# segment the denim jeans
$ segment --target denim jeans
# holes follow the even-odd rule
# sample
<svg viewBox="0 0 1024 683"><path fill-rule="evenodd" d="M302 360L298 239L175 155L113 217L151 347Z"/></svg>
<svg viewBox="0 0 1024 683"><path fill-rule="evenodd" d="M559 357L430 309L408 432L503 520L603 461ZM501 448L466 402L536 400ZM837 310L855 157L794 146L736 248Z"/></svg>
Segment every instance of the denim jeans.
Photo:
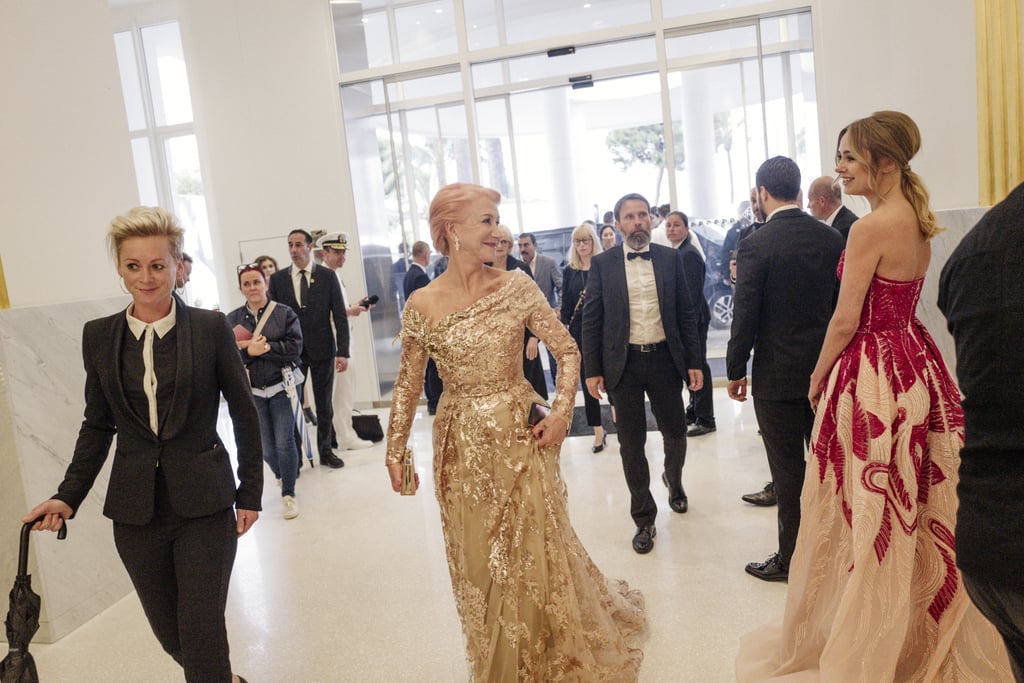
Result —
<svg viewBox="0 0 1024 683"><path fill-rule="evenodd" d="M299 456L294 437L294 419L287 393L283 390L268 398L253 396L259 417L262 442L263 457L275 476L282 481L281 492L282 496L294 496Z"/></svg>

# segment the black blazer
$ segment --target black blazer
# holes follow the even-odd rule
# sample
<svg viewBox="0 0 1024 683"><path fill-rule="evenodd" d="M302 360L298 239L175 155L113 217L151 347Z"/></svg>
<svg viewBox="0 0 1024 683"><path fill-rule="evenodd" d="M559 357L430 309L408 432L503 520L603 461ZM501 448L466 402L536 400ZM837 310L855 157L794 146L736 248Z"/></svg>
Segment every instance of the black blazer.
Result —
<svg viewBox="0 0 1024 683"><path fill-rule="evenodd" d="M734 313L727 353L728 380L744 379L750 352L754 351L751 379L755 397L768 400L796 400L806 397L810 378L837 300L839 283L836 270L844 244L838 232L799 209L790 209L778 213L760 229L739 242L737 258L737 280L734 297Z"/></svg>
<svg viewBox="0 0 1024 683"><path fill-rule="evenodd" d="M629 339L629 309L623 247L618 245L593 257L583 308L583 363L587 377L603 376L606 388L615 388L621 379L626 363ZM704 359L700 358L695 308L686 289L683 256L680 251L653 243L650 247L662 322L673 361L684 382L688 384L688 370L702 368Z"/></svg>
<svg viewBox="0 0 1024 683"><path fill-rule="evenodd" d="M406 299L408 299L412 292L420 288L427 286L431 281L424 269L417 264L410 264L409 269L405 276L403 286L403 292Z"/></svg>
<svg viewBox="0 0 1024 683"><path fill-rule="evenodd" d="M303 342L302 357L314 361L321 361L336 357L349 357L349 328L345 303L337 276L331 269L311 262L312 267L309 286L309 299L305 308L300 307L296 299L292 281L292 266L274 273L270 278L269 297L292 308L298 316L302 333ZM335 324L333 331L331 323L332 317Z"/></svg>
<svg viewBox="0 0 1024 683"><path fill-rule="evenodd" d="M697 321L699 326L710 325L710 310L704 295L704 286L706 274L706 265L704 259L692 242L696 233L691 232L689 238L677 247L683 256L684 273L688 292L697 312Z"/></svg>
<svg viewBox="0 0 1024 683"><path fill-rule="evenodd" d="M118 436L103 513L116 522L144 526L153 518L156 467L160 465L166 478L171 505L177 514L190 519L209 515L234 505L240 509L261 510L263 470L259 420L233 336L222 313L189 307L176 297L177 362L174 393L166 420L158 437L151 431L147 418L137 414L127 401L121 375L121 341L128 325L124 311L89 322L84 326L82 348L86 374L85 413L72 460L55 497L77 512L109 454L112 439ZM237 491L228 451L217 434L217 422L221 393L225 397L232 420L237 451L239 485Z"/></svg>
<svg viewBox="0 0 1024 683"><path fill-rule="evenodd" d="M849 231L852 225L859 217L845 206L841 206L831 226L840 233L844 241L848 240Z"/></svg>

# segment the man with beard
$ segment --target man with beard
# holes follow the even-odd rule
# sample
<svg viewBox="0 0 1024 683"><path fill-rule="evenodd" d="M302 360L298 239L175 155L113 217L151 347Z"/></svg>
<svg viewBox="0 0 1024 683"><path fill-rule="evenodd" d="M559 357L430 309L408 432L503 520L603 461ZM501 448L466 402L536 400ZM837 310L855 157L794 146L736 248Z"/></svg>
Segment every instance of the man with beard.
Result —
<svg viewBox="0 0 1024 683"><path fill-rule="evenodd" d="M664 441L664 469L661 480L669 489L669 508L678 513L686 513L689 504L681 480L686 451L686 429L681 390L686 379L691 390L699 390L703 383L696 310L686 287L682 252L659 245L651 245L650 205L642 195L629 193L615 204L615 223L625 242L592 258L583 312L583 352L587 391L598 400L607 390L616 407L616 424L624 473L631 496L631 514L637 528L631 545L637 554L649 553L654 545L657 506L650 491L650 471L645 453L646 431L645 393Z"/></svg>

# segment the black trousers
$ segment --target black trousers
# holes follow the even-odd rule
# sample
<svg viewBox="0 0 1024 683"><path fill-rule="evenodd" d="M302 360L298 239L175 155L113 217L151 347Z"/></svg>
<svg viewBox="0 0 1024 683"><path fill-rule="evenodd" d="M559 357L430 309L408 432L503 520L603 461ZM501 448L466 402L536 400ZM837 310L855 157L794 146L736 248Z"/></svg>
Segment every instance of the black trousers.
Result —
<svg viewBox="0 0 1024 683"><path fill-rule="evenodd" d="M1006 646L1014 676L1018 683L1024 683L1024 594L1005 586L970 575L962 572L964 584L971 599L984 616L996 627L1003 639Z"/></svg>
<svg viewBox="0 0 1024 683"><path fill-rule="evenodd" d="M176 514L169 503L165 479L158 470L154 519L147 525L140 526L114 522L113 526L115 545L133 584L152 629L163 649L182 666L187 683L229 683L232 679L225 615L229 581L236 552L237 540L234 511L229 508L209 516L194 519L184 518Z"/></svg>
<svg viewBox="0 0 1024 683"><path fill-rule="evenodd" d="M599 400L590 395L586 388L586 378L585 369L581 361L580 366L580 373L587 425L593 427L602 426L602 422L601 409Z"/></svg>
<svg viewBox="0 0 1024 683"><path fill-rule="evenodd" d="M631 497L631 516L638 527L653 525L657 514L657 506L650 490L650 470L645 451L647 428L645 405L645 394L649 402L664 442L664 470L671 493L682 493L681 475L686 455L686 428L682 398L683 381L667 348L647 353L629 350L623 375L619 383L608 391L614 400L620 455L627 484Z"/></svg>
<svg viewBox="0 0 1024 683"><path fill-rule="evenodd" d="M433 358L428 358L425 374L424 390L427 400L428 410L436 411L437 406L443 390L443 384L438 372L436 364Z"/></svg>
<svg viewBox="0 0 1024 683"><path fill-rule="evenodd" d="M313 383L312 390L317 421L317 447L320 458L333 454L332 441L335 437L333 423L333 404L332 399L335 369L335 359L331 358L324 360L311 360L303 356L301 359L307 380L311 379Z"/></svg>
<svg viewBox="0 0 1024 683"><path fill-rule="evenodd" d="M714 414L713 395L713 385L711 371L707 358L707 339L709 324L705 322L698 324L698 337L700 345L699 353L703 361L702 369L703 379L703 387L697 391L689 391L689 405L686 412L695 417L695 423L709 427L716 427Z"/></svg>
<svg viewBox="0 0 1024 683"><path fill-rule="evenodd" d="M807 398L779 401L759 399L755 396L753 400L757 420L762 436L778 500L778 551L781 561L788 566L795 547L800 521L800 497L805 474L805 455L813 426L814 416Z"/></svg>

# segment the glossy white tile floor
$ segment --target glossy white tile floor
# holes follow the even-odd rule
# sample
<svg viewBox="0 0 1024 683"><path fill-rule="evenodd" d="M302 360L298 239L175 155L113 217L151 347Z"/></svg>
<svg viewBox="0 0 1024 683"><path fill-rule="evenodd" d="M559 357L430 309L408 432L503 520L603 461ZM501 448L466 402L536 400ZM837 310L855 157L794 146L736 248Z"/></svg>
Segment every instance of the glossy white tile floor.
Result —
<svg viewBox="0 0 1024 683"><path fill-rule="evenodd" d="M345 469L304 468L297 489L302 514L286 523L269 470L262 517L240 544L227 609L234 668L252 683L359 681L465 681L468 677L459 625L453 604L430 473L430 419L421 408L411 440L424 487L414 499L392 494L383 468L384 446L344 454ZM775 508L754 508L739 501L740 494L758 490L769 477L751 403L737 404L715 388L717 433L690 440L684 479L691 507L687 515L672 514L660 482L653 488L660 505L656 548L647 556L636 555L629 545L634 528L628 514L628 498L614 436L603 454L591 454L592 436L567 439L561 462L569 489L571 517L578 534L601 569L641 589L646 596L651 630L640 680L711 683L731 681L739 636L760 624L781 616L786 584L766 584L744 574L744 563L762 559L776 549ZM184 676L153 638L134 593L57 643L33 646L42 682L181 682ZM660 471L660 435L650 432L648 446L655 483Z"/></svg>

